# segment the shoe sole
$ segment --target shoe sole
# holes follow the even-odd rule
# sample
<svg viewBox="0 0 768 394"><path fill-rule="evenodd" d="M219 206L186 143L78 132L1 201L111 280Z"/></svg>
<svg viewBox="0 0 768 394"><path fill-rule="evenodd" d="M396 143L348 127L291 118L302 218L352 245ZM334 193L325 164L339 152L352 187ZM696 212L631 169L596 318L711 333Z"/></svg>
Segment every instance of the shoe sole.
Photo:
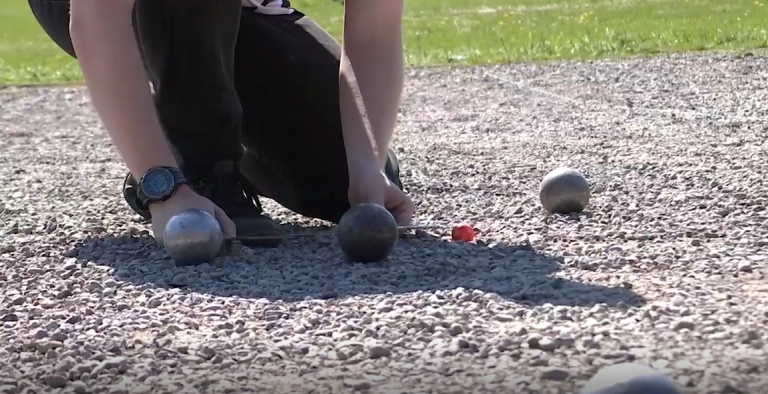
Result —
<svg viewBox="0 0 768 394"><path fill-rule="evenodd" d="M237 238L243 246L255 248L274 248L278 247L282 244L283 240L283 236L275 236L267 238L265 237L261 237L258 239L248 239L248 237Z"/></svg>

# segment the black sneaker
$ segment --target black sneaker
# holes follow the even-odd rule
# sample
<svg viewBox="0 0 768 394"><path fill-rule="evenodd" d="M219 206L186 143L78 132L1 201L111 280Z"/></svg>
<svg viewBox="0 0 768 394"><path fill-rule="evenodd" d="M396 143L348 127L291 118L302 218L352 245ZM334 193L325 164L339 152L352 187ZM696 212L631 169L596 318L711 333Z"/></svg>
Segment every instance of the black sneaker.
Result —
<svg viewBox="0 0 768 394"><path fill-rule="evenodd" d="M388 160L385 166L385 173L387 177L392 182L399 188L403 191L403 186L400 177L400 165L399 161L393 149L389 148L387 152L388 156Z"/></svg>
<svg viewBox="0 0 768 394"><path fill-rule="evenodd" d="M235 223L238 237L264 237L264 239L252 240L242 240L244 246L276 247L280 245L282 232L276 222L263 214L263 210L258 198L258 193L240 174L232 161L224 161L216 164L208 177L195 177L188 180L190 186L194 191L210 200L222 209ZM129 172L124 182L123 193L127 202L132 209L147 220L152 219L149 211L141 209L136 196L137 184Z"/></svg>

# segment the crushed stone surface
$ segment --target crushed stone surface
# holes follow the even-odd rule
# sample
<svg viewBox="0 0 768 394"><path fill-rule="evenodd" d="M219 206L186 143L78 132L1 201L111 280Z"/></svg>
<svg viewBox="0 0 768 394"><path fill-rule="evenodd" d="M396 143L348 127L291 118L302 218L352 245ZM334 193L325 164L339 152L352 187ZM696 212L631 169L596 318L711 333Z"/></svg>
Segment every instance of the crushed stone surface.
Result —
<svg viewBox="0 0 768 394"><path fill-rule="evenodd" d="M81 88L0 89L0 342L0 393L235 393L239 392L386 393L555 393L576 391L603 366L624 362L646 363L671 376L690 393L757 393L767 385L768 269L768 60L764 54L709 53L616 61L409 70L395 147L402 162L404 183L417 204L417 222L443 225L470 223L479 230L477 243L453 243L445 232L433 231L403 238L388 261L378 264L348 264L332 236L297 238L276 249L243 249L239 257L196 267L176 268L149 235L149 228L121 199L120 188L125 169ZM537 200L541 177L559 165L581 169L591 184L592 200L580 216L547 216ZM300 217L266 199L267 212L292 231L314 231L327 224Z"/></svg>

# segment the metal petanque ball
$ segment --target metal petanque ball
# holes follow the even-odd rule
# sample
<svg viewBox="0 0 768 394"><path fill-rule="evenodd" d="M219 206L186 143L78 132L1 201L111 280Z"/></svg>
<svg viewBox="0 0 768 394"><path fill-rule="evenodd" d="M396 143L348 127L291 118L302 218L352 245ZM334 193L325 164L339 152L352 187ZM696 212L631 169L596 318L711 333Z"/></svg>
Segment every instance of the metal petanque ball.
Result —
<svg viewBox="0 0 768 394"><path fill-rule="evenodd" d="M675 382L667 376L645 365L637 363L623 363L606 367L602 369L590 379L581 391L581 394L644 394L648 393L661 394L680 394L681 392Z"/></svg>
<svg viewBox="0 0 768 394"><path fill-rule="evenodd" d="M552 213L581 213L589 203L591 195L589 183L580 171L566 167L562 167L549 172L543 179L540 186L539 197L542 205L547 212Z"/></svg>
<svg viewBox="0 0 768 394"><path fill-rule="evenodd" d="M222 230L217 220L212 215L205 211L197 209L189 209L181 212L171 218L168 222L164 231L163 240L163 245L166 251L178 266L195 265L213 261L218 256L224 240Z"/></svg>
<svg viewBox="0 0 768 394"><path fill-rule="evenodd" d="M364 263L381 261L387 258L393 250L399 237L398 225L392 214L385 208L379 205L370 203L363 203L353 207L344 214L337 225L337 237L340 247L344 253L351 261Z"/></svg>

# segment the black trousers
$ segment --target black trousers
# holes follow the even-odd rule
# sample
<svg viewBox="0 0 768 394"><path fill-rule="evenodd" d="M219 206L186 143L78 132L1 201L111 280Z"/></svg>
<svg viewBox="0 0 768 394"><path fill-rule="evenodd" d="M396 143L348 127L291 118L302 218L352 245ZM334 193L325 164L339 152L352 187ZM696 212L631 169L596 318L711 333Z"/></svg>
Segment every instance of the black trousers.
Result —
<svg viewBox="0 0 768 394"><path fill-rule="evenodd" d="M336 222L349 207L347 196L348 173L340 118L338 76L341 47L335 39L308 17L297 11L288 15L262 15L241 7L241 0L136 0L133 16L134 29L148 76L154 88L155 107L167 138L175 150L184 172L190 177L205 173L219 160L233 160L240 163L240 169L261 194L302 215ZM37 21L56 44L76 59L69 33L69 0L28 0ZM397 166L391 159L386 166L387 176L401 188Z"/></svg>

